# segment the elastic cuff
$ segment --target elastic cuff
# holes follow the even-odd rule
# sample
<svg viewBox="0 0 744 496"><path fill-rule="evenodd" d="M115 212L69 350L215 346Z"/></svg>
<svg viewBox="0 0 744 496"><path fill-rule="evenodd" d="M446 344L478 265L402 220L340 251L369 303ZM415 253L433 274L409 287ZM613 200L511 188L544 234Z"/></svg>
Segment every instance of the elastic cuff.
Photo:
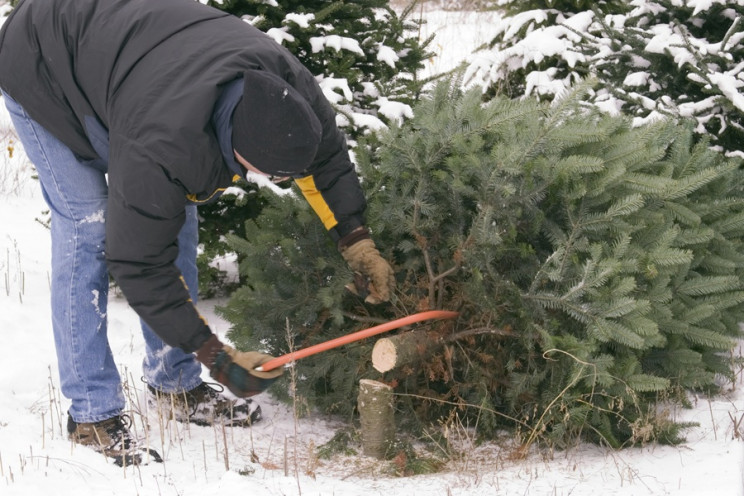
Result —
<svg viewBox="0 0 744 496"><path fill-rule="evenodd" d="M338 223L332 228L328 232L332 240L337 244L343 237L347 236L357 229L365 226L365 220L362 216L355 215L337 219Z"/></svg>
<svg viewBox="0 0 744 496"><path fill-rule="evenodd" d="M356 229L339 240L337 244L338 250L342 251L346 248L364 239L370 239L371 237L369 231L366 227L362 226Z"/></svg>
<svg viewBox="0 0 744 496"><path fill-rule="evenodd" d="M198 327L195 332L191 333L187 340L183 340L180 344L175 344L186 353L193 353L201 347L213 334L212 330L203 321L199 321Z"/></svg>

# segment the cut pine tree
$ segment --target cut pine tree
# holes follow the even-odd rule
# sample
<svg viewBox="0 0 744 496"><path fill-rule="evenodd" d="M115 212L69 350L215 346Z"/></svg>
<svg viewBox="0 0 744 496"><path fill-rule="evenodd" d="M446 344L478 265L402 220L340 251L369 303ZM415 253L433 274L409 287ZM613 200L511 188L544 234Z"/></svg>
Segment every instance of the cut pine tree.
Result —
<svg viewBox="0 0 744 496"><path fill-rule="evenodd" d="M375 369L383 373L391 370L404 364L415 364L423 360L430 355L431 351L438 340L431 337L424 331L413 331L379 339L375 344L372 351L372 364Z"/></svg>

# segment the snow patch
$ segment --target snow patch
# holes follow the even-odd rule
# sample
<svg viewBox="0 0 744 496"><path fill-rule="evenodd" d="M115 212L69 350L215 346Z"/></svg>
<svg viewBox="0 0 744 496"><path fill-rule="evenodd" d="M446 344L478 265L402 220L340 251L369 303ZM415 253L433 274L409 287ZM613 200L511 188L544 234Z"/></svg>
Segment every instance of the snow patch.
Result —
<svg viewBox="0 0 744 496"><path fill-rule="evenodd" d="M288 22L288 21L293 22L303 29L309 28L311 23L315 18L315 14L313 13L302 14L294 13L290 13L285 16L284 24Z"/></svg>
<svg viewBox="0 0 744 496"><path fill-rule="evenodd" d="M326 48L331 48L337 51L346 50L363 56L365 55L357 40L352 38L339 36L340 35L326 35L328 36L316 37L311 37L309 40L313 53L321 52Z"/></svg>
<svg viewBox="0 0 744 496"><path fill-rule="evenodd" d="M738 91L744 84L742 81L732 74L726 73L709 73L708 77L712 83L716 85L721 91L740 111L744 111L744 96Z"/></svg>
<svg viewBox="0 0 744 496"><path fill-rule="evenodd" d="M283 44L285 41L290 43L295 41L295 37L288 32L286 26L281 28L272 28L267 31L266 34L275 41L279 44Z"/></svg>
<svg viewBox="0 0 744 496"><path fill-rule="evenodd" d="M409 105L399 102L392 101L384 97L380 97L375 103L379 108L379 113L393 121L397 122L398 124L402 124L405 118L413 118L414 114L412 109Z"/></svg>
<svg viewBox="0 0 744 496"><path fill-rule="evenodd" d="M399 57L394 50L390 47L380 44L378 48L377 59L378 60L387 64L394 69L396 68L396 64L399 60Z"/></svg>
<svg viewBox="0 0 744 496"><path fill-rule="evenodd" d="M105 214L104 210L100 210L86 217L80 221L81 224L98 223L105 224Z"/></svg>

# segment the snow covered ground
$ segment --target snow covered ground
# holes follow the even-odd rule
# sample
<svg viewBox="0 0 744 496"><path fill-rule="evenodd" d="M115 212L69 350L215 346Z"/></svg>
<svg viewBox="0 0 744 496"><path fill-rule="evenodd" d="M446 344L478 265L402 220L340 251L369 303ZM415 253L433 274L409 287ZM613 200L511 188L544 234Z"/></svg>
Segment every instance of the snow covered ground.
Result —
<svg viewBox="0 0 744 496"><path fill-rule="evenodd" d="M744 376L720 398L693 398L694 408L670 412L673 418L700 424L687 432L687 441L678 447L652 446L616 451L594 446L584 446L549 456L535 452L525 460L511 460L508 441L475 447L468 432L462 432L462 454L448 463L445 471L432 475L399 478L391 475L391 464L355 455L318 461L314 448L328 441L342 424L339 420L318 414L297 418L291 408L264 394L257 396L266 418L252 429L224 429L163 422L156 413L147 408L139 369L144 347L137 317L121 297L112 293L109 305L109 334L115 358L125 379L136 430L163 456L165 462L121 469L89 449L74 447L64 436L67 402L61 395L50 325L49 296L49 232L42 224L45 206L29 165L17 143L8 142L9 121L2 106L0 117L0 351L0 495L191 495L236 494L269 496L280 495L474 495L635 495L744 496ZM487 35L490 20L483 14L428 12L429 25L424 29L438 32L434 47L439 52L428 70L436 72L450 68ZM224 336L229 326L213 313L220 300L205 301L199 306L215 331Z"/></svg>

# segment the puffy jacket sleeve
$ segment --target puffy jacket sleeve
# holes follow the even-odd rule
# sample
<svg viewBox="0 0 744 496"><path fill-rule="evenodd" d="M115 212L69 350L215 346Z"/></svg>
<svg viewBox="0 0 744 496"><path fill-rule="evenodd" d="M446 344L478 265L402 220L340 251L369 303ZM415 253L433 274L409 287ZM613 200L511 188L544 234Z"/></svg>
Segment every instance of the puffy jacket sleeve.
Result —
<svg viewBox="0 0 744 496"><path fill-rule="evenodd" d="M337 241L364 223L364 212L366 208L366 201L353 165L350 159L345 136L338 128L335 121L336 113L326 98L312 74L302 67L296 75L295 87L307 98L323 127L323 135L315 159L307 171L305 176L295 179L303 194L323 223L333 239Z"/></svg>
<svg viewBox="0 0 744 496"><path fill-rule="evenodd" d="M112 135L109 169L109 192L106 228L106 257L109 269L130 305L166 344L192 352L210 337L211 331L194 306L180 272L175 263L178 253L178 234L185 221L185 193L181 186L171 181L163 168L134 144Z"/></svg>

